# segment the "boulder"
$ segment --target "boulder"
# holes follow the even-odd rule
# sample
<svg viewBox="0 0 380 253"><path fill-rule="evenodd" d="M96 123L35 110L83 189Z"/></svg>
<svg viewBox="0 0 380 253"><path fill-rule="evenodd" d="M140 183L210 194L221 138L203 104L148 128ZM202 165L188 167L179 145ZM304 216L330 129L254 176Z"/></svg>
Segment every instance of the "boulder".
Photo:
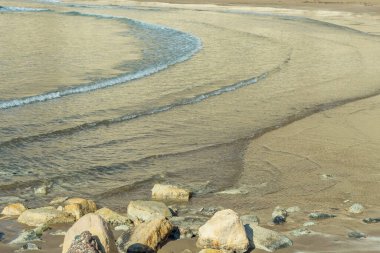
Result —
<svg viewBox="0 0 380 253"><path fill-rule="evenodd" d="M101 216L105 221L114 226L125 225L132 225L132 221L128 218L129 217L123 216L109 209L104 207L96 211L95 213Z"/></svg>
<svg viewBox="0 0 380 253"><path fill-rule="evenodd" d="M89 231L85 231L80 234L80 235L75 237L67 253L79 253L77 252L84 253L102 253L101 249L99 247L97 240L97 238L92 235Z"/></svg>
<svg viewBox="0 0 380 253"><path fill-rule="evenodd" d="M127 211L129 216L134 222L137 221L148 221L158 217L165 217L169 218L173 216L172 215L169 209L165 204L161 202L151 201L131 201L128 206L128 207Z"/></svg>
<svg viewBox="0 0 380 253"><path fill-rule="evenodd" d="M360 203L356 203L354 204L350 207L348 211L353 214L359 214L363 212L364 210L364 209L363 205L359 204Z"/></svg>
<svg viewBox="0 0 380 253"><path fill-rule="evenodd" d="M118 253L113 235L109 226L107 222L102 219L99 215L91 213L82 216L77 222L76 221L73 225L66 233L64 240L62 253L67 253L75 238L83 233L83 232L88 231L91 235L97 239L98 246L102 253Z"/></svg>
<svg viewBox="0 0 380 253"><path fill-rule="evenodd" d="M184 201L188 201L190 197L190 192L184 189L182 189L172 185L169 185L155 184L152 190L152 198L158 200L163 200Z"/></svg>
<svg viewBox="0 0 380 253"><path fill-rule="evenodd" d="M167 218L161 217L162 218L157 218L145 223L140 224L136 226L133 232L130 236L128 241L122 241L119 245L124 252L133 253L145 253L156 252L157 248L166 240L172 231L173 227Z"/></svg>
<svg viewBox="0 0 380 253"><path fill-rule="evenodd" d="M67 213L60 211L57 210L52 207L41 207L43 208L29 209L27 210L22 213L18 218L18 222L31 226L37 226L43 224L48 224L69 223L75 221L74 217Z"/></svg>
<svg viewBox="0 0 380 253"><path fill-rule="evenodd" d="M275 251L275 250L287 247L292 246L292 241L288 238L287 237L276 232L259 226L257 225L251 224L245 226L247 235L249 238L251 243L253 243L254 247L260 249L271 252Z"/></svg>
<svg viewBox="0 0 380 253"><path fill-rule="evenodd" d="M10 204L8 205L3 209L1 214L9 216L18 216L27 209L22 203L13 203L15 204Z"/></svg>
<svg viewBox="0 0 380 253"><path fill-rule="evenodd" d="M249 242L246 235L245 230L241 221L237 213L229 209L216 212L213 217L204 224L199 230L199 237L197 241L197 245L199 248L210 249L217 249L222 250L226 252L242 253L247 251L249 247Z"/></svg>
<svg viewBox="0 0 380 253"><path fill-rule="evenodd" d="M65 204L64 211L71 214L72 215L77 219L88 213L92 213L96 211L97 207L94 201L81 198L71 198L67 200L63 203Z"/></svg>

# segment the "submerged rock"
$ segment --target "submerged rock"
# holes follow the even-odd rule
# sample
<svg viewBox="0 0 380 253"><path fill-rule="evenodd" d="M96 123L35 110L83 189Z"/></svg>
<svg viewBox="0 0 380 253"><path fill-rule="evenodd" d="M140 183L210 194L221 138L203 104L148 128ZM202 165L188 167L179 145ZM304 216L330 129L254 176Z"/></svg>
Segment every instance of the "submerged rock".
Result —
<svg viewBox="0 0 380 253"><path fill-rule="evenodd" d="M122 238L121 243L119 240L119 248L121 248L123 252L134 253L145 253L156 252L157 248L168 238L173 228L173 227L169 220L164 217L160 217L162 218L157 218L145 223L140 224L136 226L133 232L130 237ZM129 239L128 242L124 240Z"/></svg>
<svg viewBox="0 0 380 253"><path fill-rule="evenodd" d="M2 211L1 214L8 216L18 216L26 210L28 209L21 203L13 203L15 204L10 204L5 207Z"/></svg>
<svg viewBox="0 0 380 253"><path fill-rule="evenodd" d="M48 186L44 184L45 185L41 185L41 186L34 189L34 193L37 195L47 195L48 193L48 188L49 188Z"/></svg>
<svg viewBox="0 0 380 253"><path fill-rule="evenodd" d="M313 221L307 221L309 222L305 222L303 225L304 227L316 225L317 224Z"/></svg>
<svg viewBox="0 0 380 253"><path fill-rule="evenodd" d="M99 247L97 240L89 231L84 231L78 236L76 236L69 249L66 253L102 253L102 251Z"/></svg>
<svg viewBox="0 0 380 253"><path fill-rule="evenodd" d="M371 223L379 223L380 221L380 217L376 218L367 218L363 219L363 222L368 224Z"/></svg>
<svg viewBox="0 0 380 253"><path fill-rule="evenodd" d="M337 217L335 216L337 215L325 213L313 212L315 213L310 213L309 216L309 218L314 219L325 219Z"/></svg>
<svg viewBox="0 0 380 253"><path fill-rule="evenodd" d="M34 229L30 229L22 231L20 235L15 239L10 242L9 244L24 244L30 242L36 241L40 241L43 233L45 231L49 228L46 224L42 225L41 225Z"/></svg>
<svg viewBox="0 0 380 253"><path fill-rule="evenodd" d="M190 197L190 192L187 190L171 185L169 185L155 184L152 190L152 199L163 200L186 201L188 201Z"/></svg>
<svg viewBox="0 0 380 253"><path fill-rule="evenodd" d="M118 252L116 247L114 238L108 223L103 220L100 216L92 213L89 213L80 218L77 222L74 223L72 227L68 230L64 239L63 248L62 253L66 253L69 249L76 236L80 235L87 230L93 237L97 238L97 242L99 247L102 251L102 253L116 253Z"/></svg>
<svg viewBox="0 0 380 253"><path fill-rule="evenodd" d="M297 237L305 235L310 234L313 232L311 231L307 228L300 228L295 230L294 230L290 232L291 235Z"/></svg>
<svg viewBox="0 0 380 253"><path fill-rule="evenodd" d="M25 211L19 216L18 221L18 222L29 225L30 226L37 226L43 224L69 223L74 221L74 217L73 217L67 213L60 211L57 210L52 207L41 207L43 208L29 209Z"/></svg>
<svg viewBox="0 0 380 253"><path fill-rule="evenodd" d="M155 201L131 201L128 206L128 207L127 211L130 218L134 221L148 221L154 219L158 217L165 217L169 218L172 217L172 213L169 209L164 203Z"/></svg>
<svg viewBox="0 0 380 253"><path fill-rule="evenodd" d="M208 219L204 217L194 216L187 216L185 217L172 217L170 220L174 227L173 233L171 237L175 239L182 238L180 239L187 238L191 238L197 236L198 236L198 232L200 227L206 223Z"/></svg>
<svg viewBox="0 0 380 253"><path fill-rule="evenodd" d="M132 222L128 217L124 216L121 215L115 212L110 209L104 207L96 211L95 213L101 216L105 221L114 226L124 225L128 225L132 226Z"/></svg>
<svg viewBox="0 0 380 253"><path fill-rule="evenodd" d="M361 238L366 238L367 236L367 235L361 232L357 231L352 231L350 232L346 235L350 238L360 239Z"/></svg>
<svg viewBox="0 0 380 253"><path fill-rule="evenodd" d="M273 223L278 225L279 224L285 223L286 221L287 215L288 217L288 212L283 208L279 206L277 206L272 213L272 219Z"/></svg>
<svg viewBox="0 0 380 253"><path fill-rule="evenodd" d="M350 207L348 211L353 214L358 214L363 212L364 210L364 206L360 205L362 204L356 203L354 204Z"/></svg>
<svg viewBox="0 0 380 253"><path fill-rule="evenodd" d="M253 224L251 225L247 225L245 226L247 235L250 240L251 243L253 243L254 247L260 249L271 252L279 249L288 247L293 245L292 241L289 238L274 231Z"/></svg>
<svg viewBox="0 0 380 253"><path fill-rule="evenodd" d="M221 250L225 252L229 252L242 253L247 251L249 247L249 242L246 235L245 230L241 221L237 213L229 209L219 211L208 221L199 229L199 237L197 241L197 246L200 248L206 248L217 249Z"/></svg>
<svg viewBox="0 0 380 253"><path fill-rule="evenodd" d="M32 250L34 251L42 249L35 244L33 243L27 243L25 244L18 250L15 252L19 252Z"/></svg>
<svg viewBox="0 0 380 253"><path fill-rule="evenodd" d="M223 210L223 208L221 207L203 207L198 211L195 213L200 214L206 216L212 216L217 212Z"/></svg>

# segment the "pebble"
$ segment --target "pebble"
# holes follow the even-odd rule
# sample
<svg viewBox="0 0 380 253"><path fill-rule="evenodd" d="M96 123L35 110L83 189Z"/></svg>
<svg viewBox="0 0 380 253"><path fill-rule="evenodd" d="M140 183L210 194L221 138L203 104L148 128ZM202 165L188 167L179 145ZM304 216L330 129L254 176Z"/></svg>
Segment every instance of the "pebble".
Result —
<svg viewBox="0 0 380 253"><path fill-rule="evenodd" d="M364 210L364 209L363 205L359 204L360 203L356 203L354 204L350 207L348 211L351 213L356 214L362 213Z"/></svg>

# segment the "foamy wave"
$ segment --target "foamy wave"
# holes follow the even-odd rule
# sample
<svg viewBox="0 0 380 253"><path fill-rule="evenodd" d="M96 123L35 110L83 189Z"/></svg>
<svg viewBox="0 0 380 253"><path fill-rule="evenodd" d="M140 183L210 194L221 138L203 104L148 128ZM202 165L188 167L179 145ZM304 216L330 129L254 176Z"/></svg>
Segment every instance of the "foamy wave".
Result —
<svg viewBox="0 0 380 253"><path fill-rule="evenodd" d="M32 8L20 7L4 6L0 6L0 12L38 12L49 11L49 9Z"/></svg>
<svg viewBox="0 0 380 253"><path fill-rule="evenodd" d="M169 59L168 61L152 66L146 68L133 73L128 73L112 78L102 80L97 82L80 85L76 87L50 92L33 96L14 99L4 101L0 101L0 109L5 109L18 106L55 99L75 94L88 92L116 85L145 77L165 69L173 65L187 60L202 48L202 44L199 38L187 33L182 32L166 27L158 25L148 24L141 21L131 19L123 17L97 14L89 14L77 12L67 12L60 14L72 15L89 16L108 19L117 19L126 21L147 29L162 30L173 32L181 35L181 39L186 42L186 45L184 54L178 56L174 59Z"/></svg>

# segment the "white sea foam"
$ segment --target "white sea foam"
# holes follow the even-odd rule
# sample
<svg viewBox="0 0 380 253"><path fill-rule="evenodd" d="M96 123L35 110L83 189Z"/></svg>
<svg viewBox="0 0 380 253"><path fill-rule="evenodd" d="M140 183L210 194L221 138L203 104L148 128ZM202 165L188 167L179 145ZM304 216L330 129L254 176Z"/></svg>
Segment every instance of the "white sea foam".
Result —
<svg viewBox="0 0 380 253"><path fill-rule="evenodd" d="M151 75L167 68L173 65L187 60L201 49L202 45L200 39L190 34L178 31L164 26L158 25L148 24L144 22L123 17L117 16L97 14L89 14L77 12L69 12L60 14L91 16L100 18L124 20L147 29L162 30L170 31L182 34L181 39L185 39L186 43L192 45L187 47L183 55L179 55L175 58L153 66L146 67L146 68L133 73L128 73L112 78L106 79L96 82L82 85L72 88L49 92L33 96L20 98L4 101L0 101L0 108L5 109L18 106L55 99L66 96L75 94L88 92L124 83Z"/></svg>

